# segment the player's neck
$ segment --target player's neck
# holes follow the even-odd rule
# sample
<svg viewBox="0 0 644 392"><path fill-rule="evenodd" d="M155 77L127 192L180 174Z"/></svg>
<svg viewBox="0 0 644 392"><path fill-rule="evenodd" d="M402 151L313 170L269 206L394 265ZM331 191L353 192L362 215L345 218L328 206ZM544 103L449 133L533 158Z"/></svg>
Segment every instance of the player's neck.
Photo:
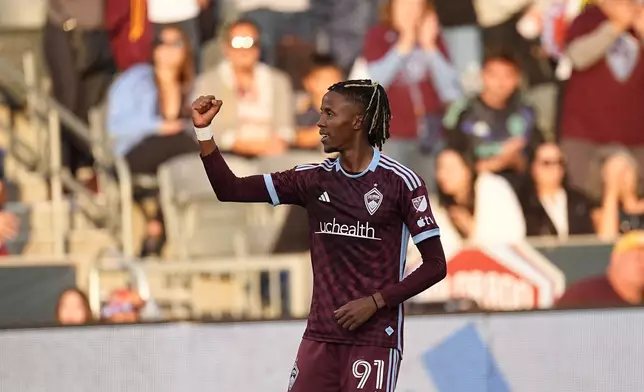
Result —
<svg viewBox="0 0 644 392"><path fill-rule="evenodd" d="M373 158L374 151L372 146L368 144L360 144L351 149L345 150L340 153L340 163L345 171L352 173L358 173L362 172L368 168Z"/></svg>

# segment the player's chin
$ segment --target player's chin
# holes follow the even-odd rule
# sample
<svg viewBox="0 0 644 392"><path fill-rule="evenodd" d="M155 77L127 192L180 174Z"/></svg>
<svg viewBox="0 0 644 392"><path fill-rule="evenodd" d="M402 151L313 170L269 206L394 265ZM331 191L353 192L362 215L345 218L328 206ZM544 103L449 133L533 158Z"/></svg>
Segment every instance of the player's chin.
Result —
<svg viewBox="0 0 644 392"><path fill-rule="evenodd" d="M328 154L333 153L339 152L339 150L337 147L330 145L325 142L323 142L323 148L324 152Z"/></svg>

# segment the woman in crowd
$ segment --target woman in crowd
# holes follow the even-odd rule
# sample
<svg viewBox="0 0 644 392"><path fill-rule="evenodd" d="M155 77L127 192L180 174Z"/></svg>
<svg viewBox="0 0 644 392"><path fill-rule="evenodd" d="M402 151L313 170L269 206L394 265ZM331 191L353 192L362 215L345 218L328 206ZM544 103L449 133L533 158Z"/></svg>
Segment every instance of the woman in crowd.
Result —
<svg viewBox="0 0 644 392"><path fill-rule="evenodd" d="M591 161L589 173L599 173L588 178L587 192L593 200L598 200L598 206L593 213L593 218L597 227L597 233L602 240L613 240L621 234L631 230L644 228L644 201L641 197L643 192L638 183L638 165L632 155L625 149L618 149L610 148L601 152L595 160Z"/></svg>
<svg viewBox="0 0 644 392"><path fill-rule="evenodd" d="M84 292L76 288L71 288L64 291L59 297L56 312L56 320L59 325L81 325L91 323L93 318L88 298Z"/></svg>
<svg viewBox="0 0 644 392"><path fill-rule="evenodd" d="M391 137L383 148L385 152L406 165L416 170L427 179L433 176L433 159L427 155L434 147L439 137L445 104L460 98L461 94L459 75L448 59L440 34L440 26L432 2L427 0L391 0L385 3L380 23L369 30L366 37L363 56L367 62L369 75L385 87L395 116L391 119Z"/></svg>
<svg viewBox="0 0 644 392"><path fill-rule="evenodd" d="M509 183L500 176L490 173L477 173L474 166L475 159L449 147L438 153L436 161L436 177L438 201L434 214L438 224L441 228L441 238L446 249L446 254L458 249L465 240L474 243L493 243L518 241L525 237L526 229L520 204Z"/></svg>
<svg viewBox="0 0 644 392"><path fill-rule="evenodd" d="M114 142L115 153L120 156L124 156L132 172L136 174L156 174L159 166L173 157L198 151L198 146L189 130L186 120L190 116L189 107L195 73L193 55L187 39L179 29L173 27L163 28L155 43L153 54L153 64L141 64L131 67L116 80L109 91L107 128ZM164 242L164 231L161 223L160 208L152 214L148 214L147 236L141 253L142 257L159 254Z"/></svg>
<svg viewBox="0 0 644 392"><path fill-rule="evenodd" d="M519 190L519 197L525 218L528 236L556 236L564 240L570 235L576 235L593 234L595 231L591 217L591 205L587 197L582 193L568 186L566 179L564 155L559 146L551 142L547 142L538 146L529 158L529 169L524 183Z"/></svg>

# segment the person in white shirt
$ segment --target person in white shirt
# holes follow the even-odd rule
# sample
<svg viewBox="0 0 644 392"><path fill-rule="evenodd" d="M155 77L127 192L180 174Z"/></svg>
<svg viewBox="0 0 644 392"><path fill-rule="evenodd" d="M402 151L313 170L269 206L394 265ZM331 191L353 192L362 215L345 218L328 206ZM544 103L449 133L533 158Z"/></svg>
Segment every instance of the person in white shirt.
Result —
<svg viewBox="0 0 644 392"><path fill-rule="evenodd" d="M448 147L438 153L436 161L436 176L438 203L434 205L434 213L437 223L441 228L441 239L446 247L453 251L459 249L466 241L473 244L510 243L520 241L525 237L526 229L520 204L511 186L503 177L489 172L477 173L474 167L474 159L454 149Z"/></svg>

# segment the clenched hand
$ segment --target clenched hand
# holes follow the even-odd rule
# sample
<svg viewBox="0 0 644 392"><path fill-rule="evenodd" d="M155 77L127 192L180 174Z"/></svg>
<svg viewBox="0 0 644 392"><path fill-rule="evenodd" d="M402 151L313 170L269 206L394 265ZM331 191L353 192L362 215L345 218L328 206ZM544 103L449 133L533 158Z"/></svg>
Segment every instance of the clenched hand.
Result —
<svg viewBox="0 0 644 392"><path fill-rule="evenodd" d="M192 109L191 113L194 126L198 128L204 128L210 125L214 118L219 112L223 104L223 101L217 100L215 96L211 95L206 96L201 96L194 101L191 105Z"/></svg>

